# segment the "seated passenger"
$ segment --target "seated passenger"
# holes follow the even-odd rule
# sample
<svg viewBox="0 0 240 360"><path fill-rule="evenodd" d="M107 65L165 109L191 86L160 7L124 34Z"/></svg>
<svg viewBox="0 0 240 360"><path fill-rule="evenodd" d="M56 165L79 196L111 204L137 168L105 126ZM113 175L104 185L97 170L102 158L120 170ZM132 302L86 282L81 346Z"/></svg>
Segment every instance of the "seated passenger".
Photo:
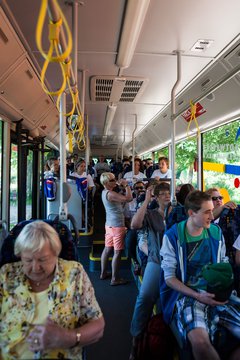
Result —
<svg viewBox="0 0 240 360"><path fill-rule="evenodd" d="M50 158L47 162L48 170L44 172L44 177L45 179L53 177L55 178L59 178L60 176L60 167L59 162L57 158Z"/></svg>
<svg viewBox="0 0 240 360"><path fill-rule="evenodd" d="M151 158L147 158L146 161L146 166L145 173L147 178L151 178L151 174L152 175L154 171L153 164L153 160Z"/></svg>
<svg viewBox="0 0 240 360"><path fill-rule="evenodd" d="M73 261L68 261L58 258L61 248L61 243L57 233L50 225L42 221L34 221L25 226L16 240L14 249L15 255L20 256L21 261L4 265L0 270L0 303L1 313L0 336L0 359L27 359L42 358L55 359L59 358L82 359L82 348L99 340L103 336L104 324L103 316L94 294L94 290L86 273L80 263Z"/></svg>
<svg viewBox="0 0 240 360"><path fill-rule="evenodd" d="M170 188L169 184L162 182L154 187L154 194L160 207L150 210L148 209L148 205L152 197L152 188L148 187L146 194L146 197L142 205L132 219L131 227L134 229L145 229L148 234L148 259L143 278L139 294L137 298L131 324L131 333L133 337L133 342L132 351L130 357L131 360L135 359L138 342L141 337L152 314L154 305L159 297L160 262L160 256L159 252L165 227L164 224L164 212L170 200Z"/></svg>
<svg viewBox="0 0 240 360"><path fill-rule="evenodd" d="M141 164L141 160L137 158L134 161L134 174L133 171L130 171L126 173L125 172L124 179L126 179L131 186L138 180L143 180L145 177L144 173L140 172Z"/></svg>
<svg viewBox="0 0 240 360"><path fill-rule="evenodd" d="M210 195L213 202L214 209L213 212L214 218L214 222L217 223L219 222L219 218L221 214L224 209L235 209L237 206L234 202L230 201L223 204L223 196L220 194L218 189L216 188L211 188L207 190L206 193Z"/></svg>
<svg viewBox="0 0 240 360"><path fill-rule="evenodd" d="M101 184L100 183L100 177L102 173L106 172L110 172L110 168L106 161L105 160L104 154L99 157L99 161L97 163L94 167L97 173L97 183Z"/></svg>
<svg viewBox="0 0 240 360"><path fill-rule="evenodd" d="M82 159L78 161L75 166L75 171L70 173L70 177L73 177L81 179L82 178L87 178L88 185L88 189L90 190L95 186L94 183L92 176L86 173L86 164L85 160Z"/></svg>
<svg viewBox="0 0 240 360"><path fill-rule="evenodd" d="M178 202L176 206L172 206L170 202L166 213L166 228L168 229L172 227L175 224L187 219L187 214L186 214L184 206L185 200L187 196L190 192L194 190L194 187L190 184L183 184L180 189L178 193L176 194L177 202Z"/></svg>
<svg viewBox="0 0 240 360"><path fill-rule="evenodd" d="M203 268L212 264L217 265L217 263L224 262L227 267L231 269L230 265L225 263L227 260L225 256L225 245L221 230L217 225L210 223L213 219L213 204L210 195L201 191L195 190L188 194L185 203L185 207L189 216L187 220L174 225L171 229L166 232L163 239L163 244L160 253L162 257L161 265L162 269L160 284L160 294L164 319L169 324L175 318L179 334L183 340L189 339L191 345L194 358L197 359L220 360L220 357L212 344L214 336L220 325L224 326L236 316L230 314L239 311L236 306L225 301L229 296L228 288L232 281L232 269L231 272L231 282L228 276L224 279L215 278L212 288L213 290L216 283L221 285L221 296L226 295L225 300L218 301L217 292L210 291L206 281L202 274ZM233 359L237 359L240 353L238 352ZM238 328L240 325L239 320L235 319L238 323Z"/></svg>
<svg viewBox="0 0 240 360"><path fill-rule="evenodd" d="M236 266L240 267L240 234L235 241L233 245L233 246L236 250L235 257L235 262Z"/></svg>
<svg viewBox="0 0 240 360"><path fill-rule="evenodd" d="M159 162L158 160L159 168L160 169L154 170L154 171L151 176L151 178L159 179L170 178L172 177L172 173L170 169L168 168L169 166L169 161L167 157L159 157Z"/></svg>

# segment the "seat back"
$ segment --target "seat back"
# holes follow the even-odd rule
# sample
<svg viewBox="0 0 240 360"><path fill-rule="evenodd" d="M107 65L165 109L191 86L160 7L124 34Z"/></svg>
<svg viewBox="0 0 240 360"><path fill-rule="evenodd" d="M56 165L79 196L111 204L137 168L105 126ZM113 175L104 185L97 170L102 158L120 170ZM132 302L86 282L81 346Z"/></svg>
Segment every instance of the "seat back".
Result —
<svg viewBox="0 0 240 360"><path fill-rule="evenodd" d="M54 228L58 234L62 244L62 248L61 252L59 256L60 257L66 260L73 260L78 261L78 256L77 247L73 240L72 234L66 225L57 220L42 220L45 222L54 227ZM17 237L20 233L24 226L35 220L26 220L28 221L23 221L18 224L11 230L9 234L4 240L1 251L1 260L0 264L1 266L7 263L15 262L20 260L14 254L14 247L15 241Z"/></svg>

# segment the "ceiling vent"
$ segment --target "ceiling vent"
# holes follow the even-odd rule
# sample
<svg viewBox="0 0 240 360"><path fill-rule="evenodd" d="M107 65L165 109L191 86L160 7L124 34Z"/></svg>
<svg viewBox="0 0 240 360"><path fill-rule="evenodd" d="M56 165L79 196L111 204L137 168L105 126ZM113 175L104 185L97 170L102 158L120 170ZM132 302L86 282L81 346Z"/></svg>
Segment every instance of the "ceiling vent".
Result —
<svg viewBox="0 0 240 360"><path fill-rule="evenodd" d="M98 102L109 102L113 103L124 102L135 102L142 94L149 80L145 78L127 77L100 76L95 76L91 78L91 100Z"/></svg>
<svg viewBox="0 0 240 360"><path fill-rule="evenodd" d="M105 136L99 135L93 135L91 138L91 143L95 145L102 145L103 139L105 144L110 145L116 146L115 145L117 146L118 142L118 137L115 135L109 135Z"/></svg>

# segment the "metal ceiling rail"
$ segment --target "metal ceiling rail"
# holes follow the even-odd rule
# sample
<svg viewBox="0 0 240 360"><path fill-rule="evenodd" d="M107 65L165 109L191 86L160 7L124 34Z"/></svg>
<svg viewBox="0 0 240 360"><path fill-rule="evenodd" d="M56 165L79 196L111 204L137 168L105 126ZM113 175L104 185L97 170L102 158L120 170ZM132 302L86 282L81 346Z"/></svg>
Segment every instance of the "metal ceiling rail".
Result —
<svg viewBox="0 0 240 360"><path fill-rule="evenodd" d="M137 129L137 114L134 114L135 118L135 127L132 133L132 177L134 177L135 173L134 158L135 160L135 138L134 136Z"/></svg>
<svg viewBox="0 0 240 360"><path fill-rule="evenodd" d="M176 109L176 90L181 80L181 51L177 51L177 79L172 89L171 94L171 119L172 123L171 140L171 167L172 171L171 192L171 201L174 205L176 201L175 190L175 134L175 125L176 115L175 117Z"/></svg>
<svg viewBox="0 0 240 360"><path fill-rule="evenodd" d="M235 76L240 72L240 65L230 71L214 84L200 96L193 100L193 103L195 103L199 102L222 86L223 85ZM181 115L186 111L189 109L189 105L186 105L185 108L184 108L174 116L174 119L178 118Z"/></svg>

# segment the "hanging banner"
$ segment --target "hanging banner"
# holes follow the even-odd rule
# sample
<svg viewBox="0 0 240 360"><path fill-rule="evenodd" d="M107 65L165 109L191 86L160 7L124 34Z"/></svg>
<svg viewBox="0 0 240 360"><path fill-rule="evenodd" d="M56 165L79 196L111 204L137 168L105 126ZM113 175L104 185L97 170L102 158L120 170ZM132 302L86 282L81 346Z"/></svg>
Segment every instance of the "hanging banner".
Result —
<svg viewBox="0 0 240 360"><path fill-rule="evenodd" d="M206 111L200 103L199 102L194 105L196 105L196 109L195 116L196 118L200 116L206 112ZM190 108L184 112L181 116L188 122L190 121L191 117L191 108Z"/></svg>

